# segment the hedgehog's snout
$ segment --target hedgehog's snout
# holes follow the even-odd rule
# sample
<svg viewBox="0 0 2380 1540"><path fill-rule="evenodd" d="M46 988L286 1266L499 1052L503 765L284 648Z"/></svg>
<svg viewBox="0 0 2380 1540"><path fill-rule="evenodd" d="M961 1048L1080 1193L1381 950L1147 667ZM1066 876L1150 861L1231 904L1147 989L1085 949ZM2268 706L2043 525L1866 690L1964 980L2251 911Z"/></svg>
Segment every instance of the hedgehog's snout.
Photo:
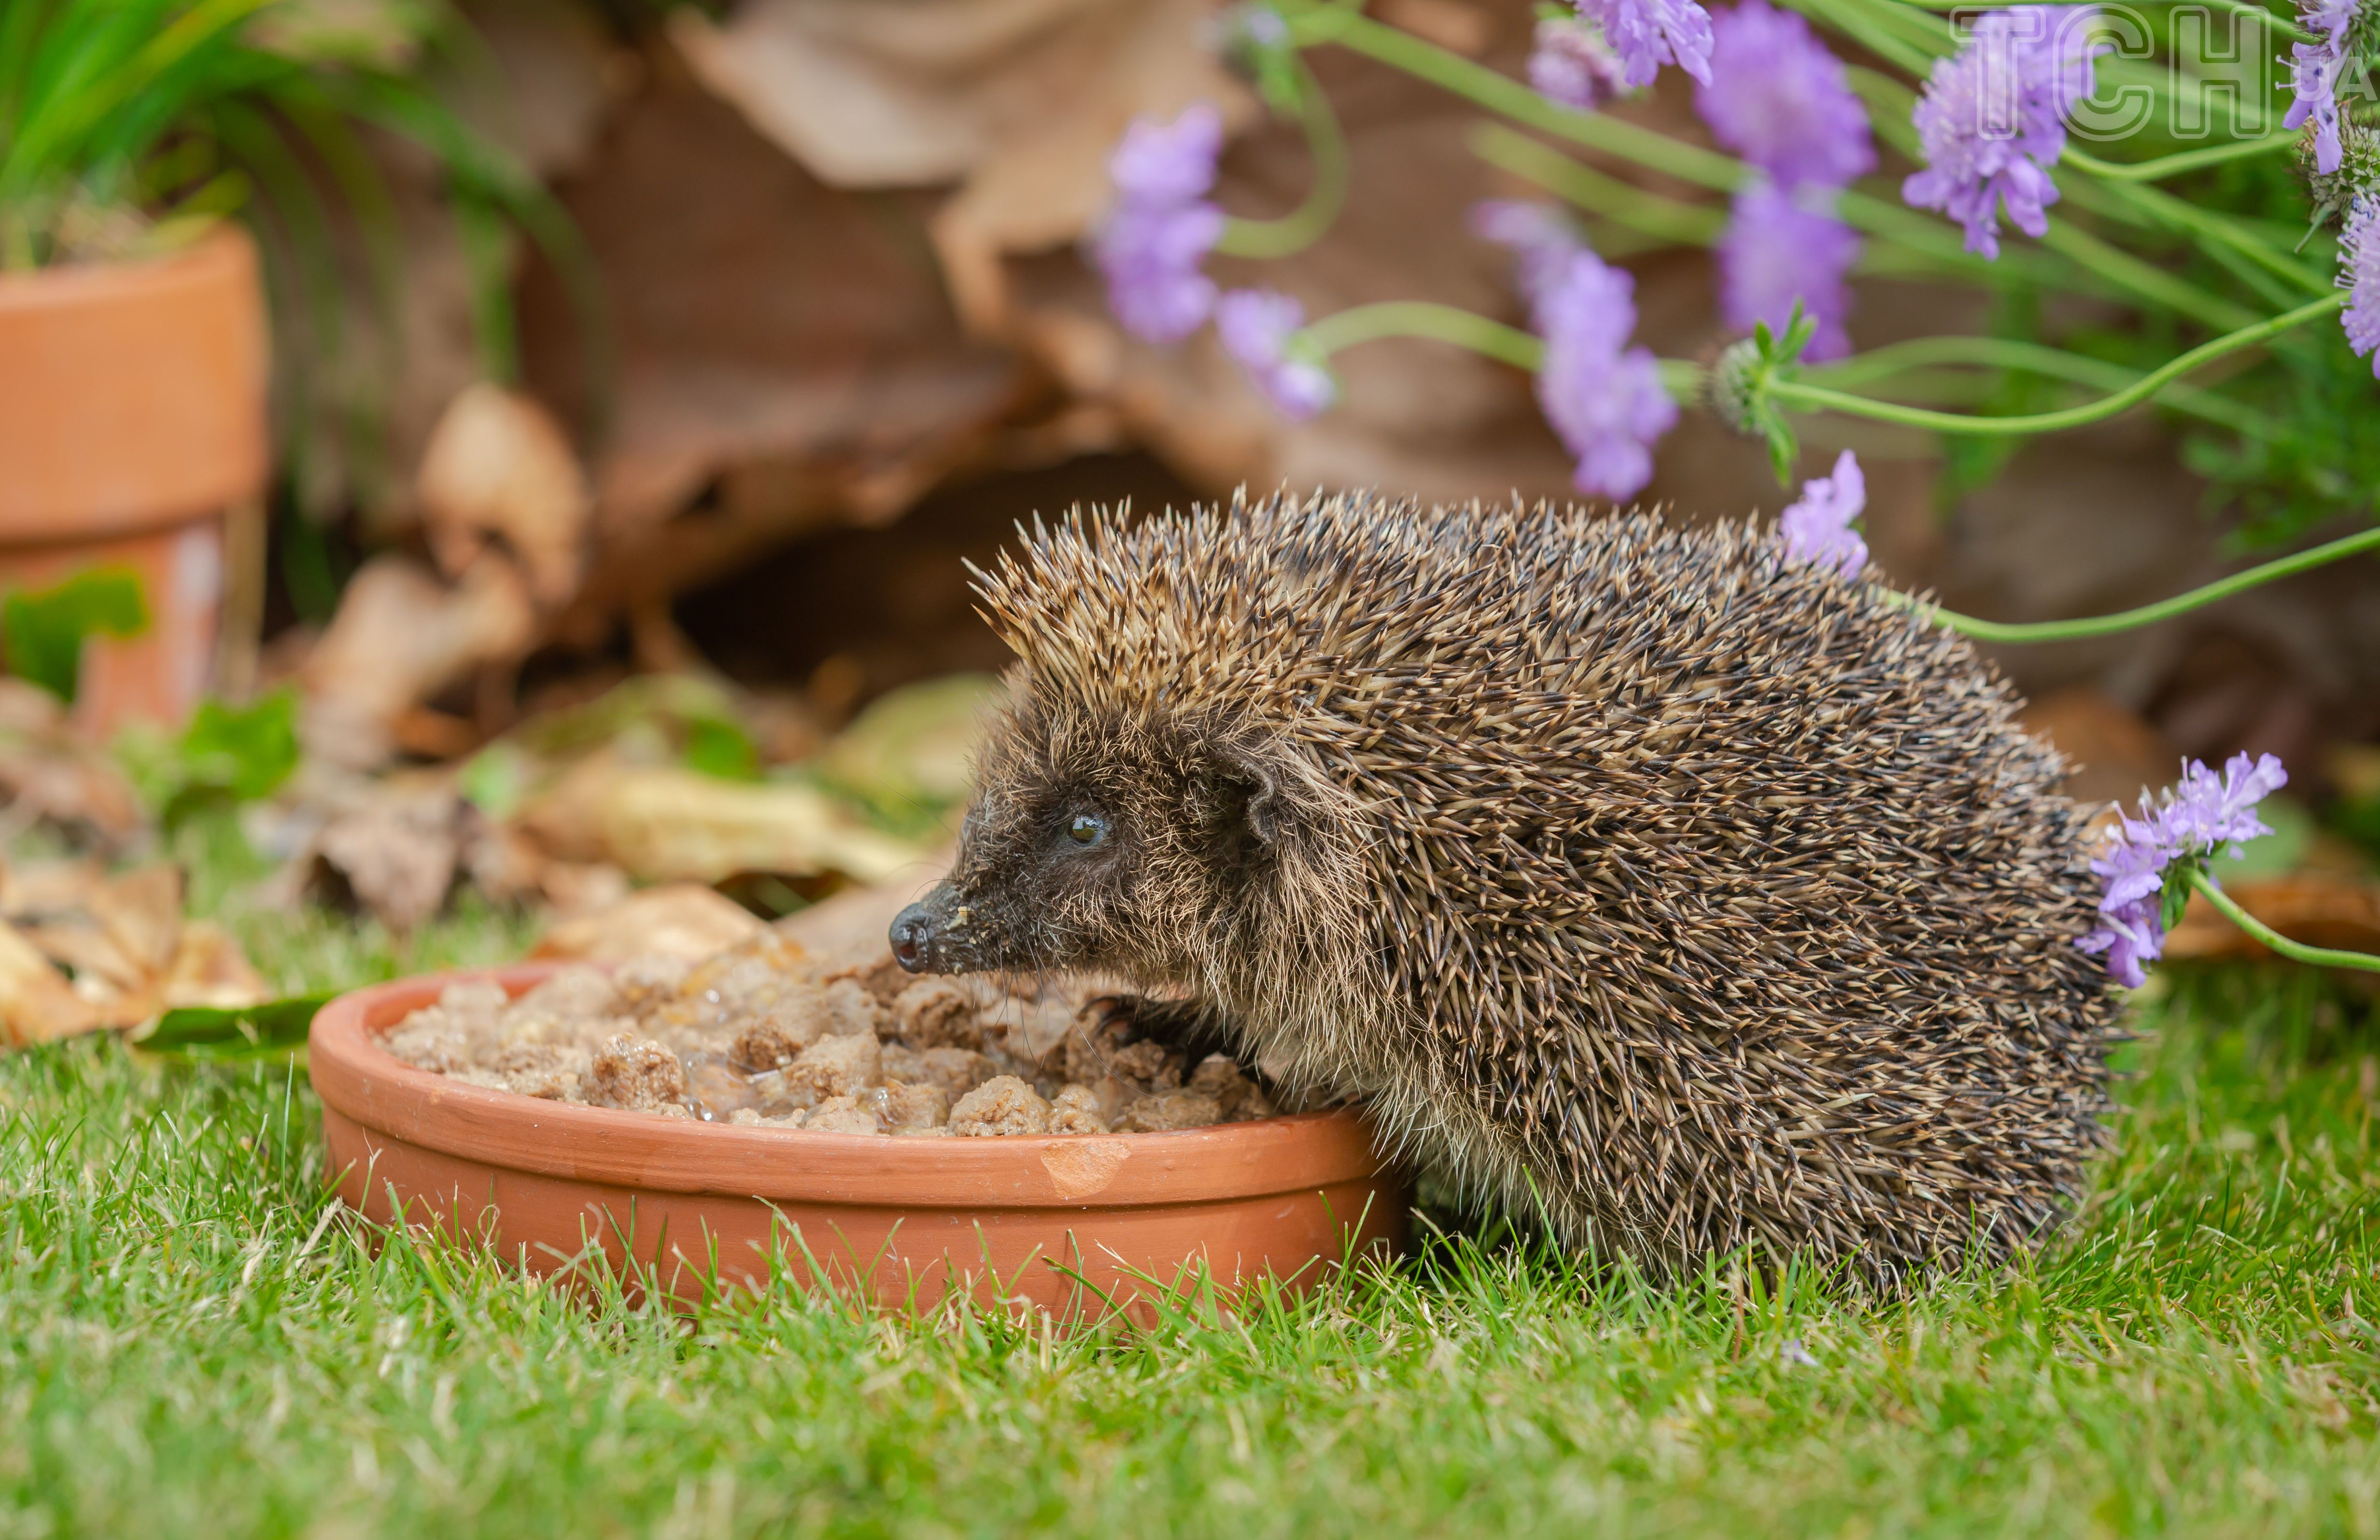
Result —
<svg viewBox="0 0 2380 1540"><path fill-rule="evenodd" d="M893 956L904 970L909 973L964 971L956 932L965 929L969 916L965 905L956 904L953 891L948 882L938 885L926 898L906 907L894 918L888 934Z"/></svg>

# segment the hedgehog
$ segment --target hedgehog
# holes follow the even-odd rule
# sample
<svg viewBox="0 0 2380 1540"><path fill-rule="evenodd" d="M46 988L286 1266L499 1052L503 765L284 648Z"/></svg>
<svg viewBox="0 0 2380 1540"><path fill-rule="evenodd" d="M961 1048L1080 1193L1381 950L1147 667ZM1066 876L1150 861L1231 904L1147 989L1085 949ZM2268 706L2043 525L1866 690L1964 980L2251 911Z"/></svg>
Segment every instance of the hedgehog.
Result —
<svg viewBox="0 0 2380 1540"><path fill-rule="evenodd" d="M2074 1206L2103 1133L2118 995L2075 942L2094 923L2084 811L2058 794L2068 766L2016 721L2017 697L1969 644L1866 579L1786 561L1775 536L1750 521L1673 527L1657 514L1421 504L1353 492L1273 497L1133 521L1100 510L1035 526L974 581L986 618L1018 658L987 730L951 873L892 925L893 954L911 972L1096 972L1129 981L1135 1031L1227 1043L1297 1097L1358 1099L1393 1153L1578 1250L1673 1279L1714 1256L1747 1255L1767 1270L1795 1258L1883 1285L2036 1246Z"/></svg>

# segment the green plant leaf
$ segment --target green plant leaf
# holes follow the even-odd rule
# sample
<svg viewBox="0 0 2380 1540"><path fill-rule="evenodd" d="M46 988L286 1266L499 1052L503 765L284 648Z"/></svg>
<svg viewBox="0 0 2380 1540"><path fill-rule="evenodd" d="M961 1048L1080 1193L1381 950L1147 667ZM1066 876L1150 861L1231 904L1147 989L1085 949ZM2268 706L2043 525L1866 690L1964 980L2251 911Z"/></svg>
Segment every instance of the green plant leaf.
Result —
<svg viewBox="0 0 2380 1540"><path fill-rule="evenodd" d="M303 1048L315 1013L334 996L319 994L286 998L241 1008L181 1008L163 1013L152 1030L134 1042L145 1051L211 1061L283 1055Z"/></svg>
<svg viewBox="0 0 2380 1540"><path fill-rule="evenodd" d="M127 568L101 567L77 573L47 589L11 592L0 600L0 645L7 672L34 684L70 705L76 697L84 643L92 635L131 637L147 630L150 619L139 575Z"/></svg>
<svg viewBox="0 0 2380 1540"><path fill-rule="evenodd" d="M212 699L202 702L177 746L186 785L219 788L239 801L254 801L270 795L285 782L298 763L300 751L296 731L297 691L285 686L241 709Z"/></svg>
<svg viewBox="0 0 2380 1540"><path fill-rule="evenodd" d="M749 782L760 779L760 758L756 746L739 724L723 718L696 717L687 723L683 762L690 769L723 780Z"/></svg>

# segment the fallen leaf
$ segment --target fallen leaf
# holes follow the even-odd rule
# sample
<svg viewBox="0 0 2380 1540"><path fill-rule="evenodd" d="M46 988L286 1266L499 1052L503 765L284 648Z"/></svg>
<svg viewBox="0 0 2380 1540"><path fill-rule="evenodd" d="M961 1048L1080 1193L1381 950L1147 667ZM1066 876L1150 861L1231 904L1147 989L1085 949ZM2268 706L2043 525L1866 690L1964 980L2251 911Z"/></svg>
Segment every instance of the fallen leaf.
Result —
<svg viewBox="0 0 2380 1540"><path fill-rule="evenodd" d="M1235 126L1254 116L1255 101L1204 46L1214 11L1202 0L756 0L720 24L687 7L672 13L671 34L698 79L829 185L843 188L961 186L934 219L934 234L964 314L981 328L997 327L1002 311L996 261L1003 252L1043 250L1079 238L1111 198L1105 163L1111 148L1135 115L1170 119L1194 102L1215 102Z"/></svg>
<svg viewBox="0 0 2380 1540"><path fill-rule="evenodd" d="M169 863L158 863L133 870L103 883L90 897L86 906L136 977L153 978L164 973L172 964L183 934L183 879L178 867Z"/></svg>
<svg viewBox="0 0 2380 1540"><path fill-rule="evenodd" d="M648 889L625 897L606 908L564 921L550 928L533 949L533 957L614 961L657 953L698 962L759 934L766 928L754 915L705 885L679 883Z"/></svg>
<svg viewBox="0 0 2380 1540"><path fill-rule="evenodd" d="M713 882L748 872L804 878L836 871L862 882L880 880L917 862L918 849L869 829L824 794L806 784L731 782L678 768L629 766L605 756L583 762L523 808L518 822L550 852L565 859L608 860L641 880Z"/></svg>
<svg viewBox="0 0 2380 1540"><path fill-rule="evenodd" d="M511 563L491 553L482 555L451 589L419 563L396 555L375 556L347 584L336 617L304 662L299 677L306 695L299 733L310 752L339 764L366 769L387 758L401 718L480 665L519 658L536 636L535 614L524 581Z"/></svg>
<svg viewBox="0 0 2380 1540"><path fill-rule="evenodd" d="M831 741L819 758L819 769L848 785L864 789L873 797L898 805L917 801L947 804L964 798L970 788L970 758L981 734L982 717L1001 690L999 681L988 675L961 673L899 687L879 697Z"/></svg>
<svg viewBox="0 0 2380 1540"><path fill-rule="evenodd" d="M500 537L522 564L531 596L541 608L557 607L574 593L579 581L582 540L589 513L589 494L577 460L562 430L542 406L525 395L482 382L468 387L453 400L433 431L418 475L416 488L432 552L450 578L467 572L483 552L489 536Z"/></svg>
<svg viewBox="0 0 2380 1540"><path fill-rule="evenodd" d="M79 997L38 948L13 927L0 921L0 1031L8 1046L21 1048L91 1030L102 1024L95 1007Z"/></svg>
<svg viewBox="0 0 2380 1540"><path fill-rule="evenodd" d="M230 934L210 921L193 921L185 926L170 963L158 986L159 998L165 1008L240 1008L264 1000L270 991Z"/></svg>
<svg viewBox="0 0 2380 1540"><path fill-rule="evenodd" d="M352 898L395 930L411 930L439 912L454 882L461 846L457 825L460 801L450 785L382 782L363 805L333 816L314 840L310 863L317 880L328 879L333 891L343 887Z"/></svg>
<svg viewBox="0 0 2380 1540"><path fill-rule="evenodd" d="M143 827L143 812L133 788L102 749L76 734L55 697L20 679L0 676L0 836L44 823L70 837L113 847L130 840Z"/></svg>
<svg viewBox="0 0 2380 1540"><path fill-rule="evenodd" d="M798 534L847 522L888 522L946 477L1001 461L1008 425L1057 406L1014 355L961 333L927 232L924 199L833 190L787 157L665 55L601 140L587 173L558 189L598 264L610 302L620 362L611 432L598 464L590 566L579 596L555 625L563 637L601 640L622 614L655 608ZM540 395L576 422L590 392L577 327L559 285L540 268L525 283L520 317L524 375ZM714 485L721 494L694 515L686 508Z"/></svg>

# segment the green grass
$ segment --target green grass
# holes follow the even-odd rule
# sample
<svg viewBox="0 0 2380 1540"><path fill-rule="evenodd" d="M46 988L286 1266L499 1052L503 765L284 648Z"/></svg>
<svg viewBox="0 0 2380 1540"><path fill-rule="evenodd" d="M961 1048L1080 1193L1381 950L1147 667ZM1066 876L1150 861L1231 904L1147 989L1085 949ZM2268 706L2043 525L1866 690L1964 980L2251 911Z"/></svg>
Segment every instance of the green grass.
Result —
<svg viewBox="0 0 2380 1540"><path fill-rule="evenodd" d="M923 1327L789 1295L693 1320L563 1298L490 1262L393 1244L378 1250L321 1195L316 1101L290 1071L143 1064L110 1039L60 1045L0 1063L0 1535L1008 1534L1300 1535L1465 1533L1589 1534L2380 1534L2380 1205L2373 1006L2303 973L2237 971L2185 979L2142 1017L2122 1141L2074 1235L2024 1275L1949 1279L1902 1302L1869 1303L1797 1279L1770 1293L1710 1278L1666 1294L1494 1238L1451 1240L1401 1266L1235 1324L1186 1317L1139 1336L1062 1342L982 1316ZM239 918L259 961L298 988L517 954L520 928L483 914L437 927L398 958L386 938L327 918Z"/></svg>

